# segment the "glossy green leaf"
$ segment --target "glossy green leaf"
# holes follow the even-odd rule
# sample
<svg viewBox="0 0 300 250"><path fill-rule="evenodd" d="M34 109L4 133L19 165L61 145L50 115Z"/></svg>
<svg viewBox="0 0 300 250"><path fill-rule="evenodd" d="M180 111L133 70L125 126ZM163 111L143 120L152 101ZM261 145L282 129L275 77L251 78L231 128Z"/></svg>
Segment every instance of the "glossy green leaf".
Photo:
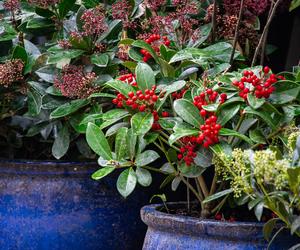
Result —
<svg viewBox="0 0 300 250"><path fill-rule="evenodd" d="M174 109L175 111L183 120L197 128L199 128L202 123L204 122L202 117L200 116L199 111L193 104L193 103L185 99L179 99L174 102Z"/></svg>
<svg viewBox="0 0 300 250"><path fill-rule="evenodd" d="M114 81L110 81L106 83L106 85L116 90L125 96L127 96L129 92L134 92L134 93L136 92L134 88L130 85L118 80L112 80Z"/></svg>
<svg viewBox="0 0 300 250"><path fill-rule="evenodd" d="M116 159L119 160L123 159L127 154L128 150L127 140L127 136L128 128L123 127L118 130L115 141L115 147Z"/></svg>
<svg viewBox="0 0 300 250"><path fill-rule="evenodd" d="M132 46L137 47L143 49L144 49L149 52L156 62L158 62L158 57L156 53L151 46L152 45L150 45L144 41L140 40L138 40L134 42L133 41Z"/></svg>
<svg viewBox="0 0 300 250"><path fill-rule="evenodd" d="M235 131L236 130L226 129L228 128L223 128L219 131L219 135L222 136L232 136L237 137L245 141L251 145L254 143L246 136L240 133Z"/></svg>
<svg viewBox="0 0 300 250"><path fill-rule="evenodd" d="M143 92L147 89L151 90L151 87L155 85L155 77L154 73L152 69L148 64L144 63L138 63L135 73L136 75L136 80L139 87Z"/></svg>
<svg viewBox="0 0 300 250"><path fill-rule="evenodd" d="M229 189L224 190L220 192L219 192L207 197L203 202L204 204L218 199L227 195L231 194L234 191L231 188Z"/></svg>
<svg viewBox="0 0 300 250"><path fill-rule="evenodd" d="M67 153L69 146L70 142L70 138L68 128L67 126L63 126L59 131L56 137L55 138L52 148L52 154L56 159L60 159L62 157Z"/></svg>
<svg viewBox="0 0 300 250"><path fill-rule="evenodd" d="M77 0L62 0L60 1L59 2L58 7L59 15L61 19L67 15L70 10L71 10L74 5L76 1Z"/></svg>
<svg viewBox="0 0 300 250"><path fill-rule="evenodd" d="M92 179L97 180L99 180L108 175L116 169L113 167L105 167L103 168L102 168L98 170L92 174Z"/></svg>
<svg viewBox="0 0 300 250"><path fill-rule="evenodd" d="M99 67L106 67L108 64L109 60L109 56L106 54L93 54L91 57L91 63L92 63Z"/></svg>
<svg viewBox="0 0 300 250"><path fill-rule="evenodd" d="M259 108L265 103L265 99L264 98L260 98L260 99L255 97L254 95L250 94L248 94L247 97L248 102L250 106L254 109L258 109Z"/></svg>
<svg viewBox="0 0 300 250"><path fill-rule="evenodd" d="M275 91L271 94L270 99L273 104L282 104L290 102L296 99L299 94L300 90L300 84L296 84L298 83L291 81L285 80L283 81L279 81L273 85L275 87Z"/></svg>
<svg viewBox="0 0 300 250"><path fill-rule="evenodd" d="M124 170L119 176L117 180L117 188L120 194L125 198L131 194L135 188L137 182L137 178L136 174L132 168L127 168L129 169Z"/></svg>
<svg viewBox="0 0 300 250"><path fill-rule="evenodd" d="M56 109L50 114L50 118L53 119L64 117L69 115L77 111L83 107L89 104L89 100L81 99L77 99L79 100L74 100L62 105Z"/></svg>
<svg viewBox="0 0 300 250"><path fill-rule="evenodd" d="M217 111L218 123L223 126L229 121L238 113L240 109L240 105L236 103L233 103L224 107L221 106L218 112Z"/></svg>
<svg viewBox="0 0 300 250"><path fill-rule="evenodd" d="M146 187L150 186L150 185L152 182L152 177L150 172L146 169L139 167L137 167L136 171L137 179L138 183L143 186Z"/></svg>
<svg viewBox="0 0 300 250"><path fill-rule="evenodd" d="M144 112L139 112L141 113L136 113L131 119L131 126L133 130L133 132L137 135L143 135L147 133L151 128L154 121L154 119L152 113Z"/></svg>
<svg viewBox="0 0 300 250"><path fill-rule="evenodd" d="M86 139L88 144L91 148L93 151L106 160L108 160L112 159L112 155L110 147L106 138L102 131L99 127L92 123L88 123L86 134Z"/></svg>
<svg viewBox="0 0 300 250"><path fill-rule="evenodd" d="M278 218L273 218L269 220L264 224L263 228L263 232L264 238L268 241L269 241L273 231L275 229L276 225L277 222L281 220Z"/></svg>
<svg viewBox="0 0 300 250"><path fill-rule="evenodd" d="M263 111L259 110L255 110L250 107L246 107L244 110L244 112L248 114L252 114L260 117L265 122L273 129L277 128L276 127L276 123L275 125L273 118L267 113Z"/></svg>
<svg viewBox="0 0 300 250"><path fill-rule="evenodd" d="M137 155L135 161L135 165L139 167L148 165L156 160L160 157L157 152L156 152L152 150L147 150Z"/></svg>
<svg viewBox="0 0 300 250"><path fill-rule="evenodd" d="M135 135L133 130L131 127L128 131L127 136L128 134L127 140L128 150L131 161L132 160L134 159L136 151L137 135Z"/></svg>
<svg viewBox="0 0 300 250"><path fill-rule="evenodd" d="M174 127L174 133L170 135L168 142L169 142L171 146L172 144L181 138L186 136L197 135L199 134L199 130L194 128L187 124L181 123L177 123Z"/></svg>

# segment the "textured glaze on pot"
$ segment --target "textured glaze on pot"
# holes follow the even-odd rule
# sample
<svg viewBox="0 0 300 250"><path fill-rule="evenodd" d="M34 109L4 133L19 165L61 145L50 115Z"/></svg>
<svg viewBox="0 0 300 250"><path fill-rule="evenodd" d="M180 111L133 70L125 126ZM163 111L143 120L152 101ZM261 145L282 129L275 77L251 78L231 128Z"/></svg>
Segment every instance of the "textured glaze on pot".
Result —
<svg viewBox="0 0 300 250"><path fill-rule="evenodd" d="M139 218L139 208L149 201L144 192L138 191L126 200L118 194L115 185L115 179L108 177L99 182L92 180L90 174L98 168L95 164L87 163L23 162L0 161L0 249L7 250L51 250L96 250L141 249L146 228Z"/></svg>
<svg viewBox="0 0 300 250"><path fill-rule="evenodd" d="M227 222L223 222L212 220L201 219L185 216L169 214L158 211L157 208L162 207L162 205L151 205L141 208L141 218L148 227L148 230L144 242L143 250L230 250L258 250L266 249L268 244L264 241L262 233L263 223L249 223L237 222L233 223ZM286 250L300 239L291 238L288 232L282 234L272 245L270 249L277 250Z"/></svg>

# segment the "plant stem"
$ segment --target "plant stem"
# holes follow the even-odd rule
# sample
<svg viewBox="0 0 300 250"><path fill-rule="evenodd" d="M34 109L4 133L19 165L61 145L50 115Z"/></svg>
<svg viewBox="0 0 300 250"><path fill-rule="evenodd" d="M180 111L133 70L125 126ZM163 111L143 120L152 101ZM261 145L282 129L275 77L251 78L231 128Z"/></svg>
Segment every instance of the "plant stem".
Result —
<svg viewBox="0 0 300 250"><path fill-rule="evenodd" d="M214 0L213 5L212 23L212 43L214 43L216 38L216 22L217 2L218 1Z"/></svg>
<svg viewBox="0 0 300 250"><path fill-rule="evenodd" d="M143 166L141 167L152 171L157 172L164 174L168 174L168 173L163 171L159 169L154 168L149 166Z"/></svg>
<svg viewBox="0 0 300 250"><path fill-rule="evenodd" d="M261 54L260 65L263 65L264 63L265 51L267 39L269 28L268 28L265 35L263 39L262 46L262 50ZM274 7L274 3L272 0L271 3L270 9L268 15L268 19L270 16L272 11L273 5Z"/></svg>
<svg viewBox="0 0 300 250"><path fill-rule="evenodd" d="M238 122L234 130L235 130L237 133L240 128L244 119L245 115L243 113L240 117ZM234 138L234 136L232 136L228 141L229 145L230 144L233 142Z"/></svg>
<svg viewBox="0 0 300 250"><path fill-rule="evenodd" d="M278 129L272 133L268 136L267 137L266 139L268 140L280 133L283 129L284 128L280 128ZM254 145L250 148L252 149L256 149L255 148L261 145L261 143L258 143Z"/></svg>
<svg viewBox="0 0 300 250"><path fill-rule="evenodd" d="M180 179L184 182L184 184L188 186L189 188L193 193L196 197L200 203L200 204L202 208L202 204L203 198L202 200L198 193L190 183L186 181L184 177L181 175L179 175Z"/></svg>
<svg viewBox="0 0 300 250"><path fill-rule="evenodd" d="M234 57L236 45L237 45L239 29L240 23L241 23L243 10L244 0L241 0L239 12L238 21L235 29L235 33L234 38L233 47L230 59L230 65L232 65Z"/></svg>
<svg viewBox="0 0 300 250"><path fill-rule="evenodd" d="M201 175L197 177L197 179L203 194L205 198L209 196L209 192L206 184L204 179L202 175Z"/></svg>
<svg viewBox="0 0 300 250"><path fill-rule="evenodd" d="M217 182L217 173L215 173L213 179L210 190L209 195L211 195L215 193L217 185L216 186Z"/></svg>
<svg viewBox="0 0 300 250"><path fill-rule="evenodd" d="M271 10L271 14L269 16L260 39L255 51L251 65L252 68L255 65L259 51L262 45L264 37L265 36L273 18L275 14L277 7L279 6L280 0L276 0L278 1L276 2Z"/></svg>

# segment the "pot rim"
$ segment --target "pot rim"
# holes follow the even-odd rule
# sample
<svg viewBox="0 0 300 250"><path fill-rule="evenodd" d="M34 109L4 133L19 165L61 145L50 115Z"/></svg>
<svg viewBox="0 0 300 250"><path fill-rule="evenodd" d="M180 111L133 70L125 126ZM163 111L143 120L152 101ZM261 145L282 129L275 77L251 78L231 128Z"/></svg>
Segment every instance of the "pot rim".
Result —
<svg viewBox="0 0 300 250"><path fill-rule="evenodd" d="M159 211L156 209L164 205L162 204L145 205L141 210L141 216L142 220L148 227L156 230L172 232L186 234L198 237L204 234L210 237L223 237L242 240L240 239L255 239L260 240L263 238L262 231L264 223L260 222L229 222L219 221L211 219L204 219L187 216L164 213ZM186 204L186 202L170 202L166 204L173 205L177 205Z"/></svg>
<svg viewBox="0 0 300 250"><path fill-rule="evenodd" d="M64 176L73 175L84 175L92 173L99 168L99 167L96 161L90 162L85 161L85 162L68 161L42 160L25 160L19 159L15 160L5 159L0 159L0 174L15 175L45 175L49 176L54 175L66 175Z"/></svg>

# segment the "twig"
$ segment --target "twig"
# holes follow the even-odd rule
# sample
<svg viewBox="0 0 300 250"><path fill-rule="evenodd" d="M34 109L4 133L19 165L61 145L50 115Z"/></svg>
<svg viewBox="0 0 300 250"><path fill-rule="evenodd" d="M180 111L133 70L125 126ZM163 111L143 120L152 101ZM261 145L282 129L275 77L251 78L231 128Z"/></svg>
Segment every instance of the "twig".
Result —
<svg viewBox="0 0 300 250"><path fill-rule="evenodd" d="M233 47L230 59L230 65L232 65L234 57L236 45L237 45L238 38L239 28L241 22L243 9L244 4L244 0L241 0L239 13L238 20L235 31L233 46Z"/></svg>
<svg viewBox="0 0 300 250"><path fill-rule="evenodd" d="M260 39L255 51L251 65L253 67L255 65L259 51L262 45L264 37L265 36L268 29L275 14L277 7L279 6L280 0L277 0L277 1L273 7L271 11L271 13L264 28L263 32Z"/></svg>
<svg viewBox="0 0 300 250"><path fill-rule="evenodd" d="M198 177L197 178L198 181L204 196L204 197L208 197L209 196L209 192L206 184L202 175L201 175Z"/></svg>
<svg viewBox="0 0 300 250"><path fill-rule="evenodd" d="M213 7L212 22L212 42L214 42L216 38L216 22L217 2L218 1L214 0Z"/></svg>
<svg viewBox="0 0 300 250"><path fill-rule="evenodd" d="M263 65L264 63L265 52L267 39L269 30L269 28L268 28L265 35L263 39L262 48L261 56L260 61L260 65ZM270 8L268 15L268 19L270 16L272 11L273 5L274 7L274 3L272 0Z"/></svg>

